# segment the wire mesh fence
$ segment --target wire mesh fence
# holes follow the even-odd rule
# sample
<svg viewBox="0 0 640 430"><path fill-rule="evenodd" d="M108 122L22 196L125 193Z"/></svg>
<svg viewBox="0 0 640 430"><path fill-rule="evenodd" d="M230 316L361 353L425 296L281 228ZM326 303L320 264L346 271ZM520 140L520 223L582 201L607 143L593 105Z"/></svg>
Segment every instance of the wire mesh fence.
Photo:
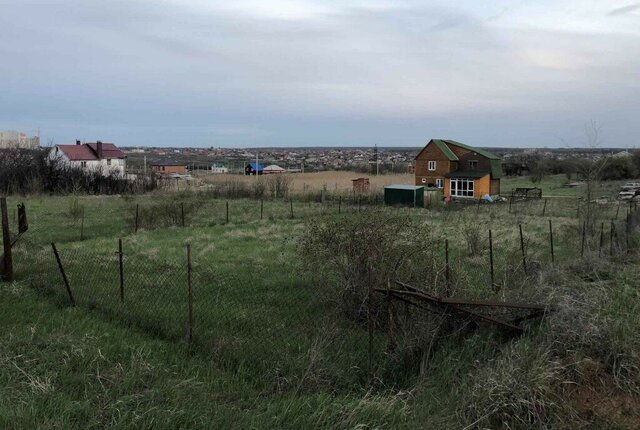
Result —
<svg viewBox="0 0 640 430"><path fill-rule="evenodd" d="M57 206L30 212L29 231L14 249L16 277L63 302L102 312L137 328L207 354L219 365L254 373L269 390L302 389L308 385L324 385L336 390L368 385L374 377L382 378L401 365L391 353L398 342L411 349L425 348L424 341L448 324L443 312L436 316L427 309L385 299L384 292L372 293L346 314L335 291L317 280L306 279L276 244L257 241L265 226L279 224L284 220L298 220L338 213L357 215L368 208L340 202L306 204L301 202L248 200L172 201L120 199L117 204L96 198L95 203L64 201ZM511 297L525 296L527 282L542 266L587 256L616 257L631 248L630 238L640 223L640 209L629 207L624 216L586 228L586 221L577 218L531 221L519 213L507 227L491 231L492 209L470 207L454 221L456 226L437 246L432 290L443 296L483 298L507 289ZM213 253L217 240L193 241L188 252L184 241L160 240L158 245L140 239L136 232L159 230L177 233L182 228L199 235L197 227L221 226L221 234L233 235L233 241L253 240L260 251L246 255L229 249ZM237 227L259 221L254 233Z"/></svg>

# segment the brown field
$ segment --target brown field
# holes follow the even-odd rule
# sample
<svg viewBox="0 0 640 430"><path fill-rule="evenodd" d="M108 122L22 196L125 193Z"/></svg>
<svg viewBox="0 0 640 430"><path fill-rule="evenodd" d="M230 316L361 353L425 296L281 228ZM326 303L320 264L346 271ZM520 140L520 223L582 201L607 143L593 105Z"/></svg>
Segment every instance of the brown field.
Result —
<svg viewBox="0 0 640 430"><path fill-rule="evenodd" d="M414 175L410 174L370 175L366 175L354 172L338 171L324 171L326 172L304 173L289 174L292 179L292 192L301 192L325 189L329 191L349 191L353 188L351 180L360 177L368 177L370 181L371 190L380 189L386 185L395 184L414 184ZM197 176L204 184L212 184L223 183L230 180L251 183L256 180L256 176L250 176L227 174ZM270 177L269 176L259 176L259 179Z"/></svg>

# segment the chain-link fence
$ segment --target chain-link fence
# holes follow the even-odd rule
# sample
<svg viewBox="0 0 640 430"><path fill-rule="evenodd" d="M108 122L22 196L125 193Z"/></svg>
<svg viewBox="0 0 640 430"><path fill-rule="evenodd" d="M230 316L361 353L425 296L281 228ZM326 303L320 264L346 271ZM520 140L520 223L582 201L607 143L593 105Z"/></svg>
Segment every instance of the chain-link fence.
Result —
<svg viewBox="0 0 640 430"><path fill-rule="evenodd" d="M13 251L17 282L26 282L58 300L100 312L157 336L178 342L207 355L218 365L255 374L268 390L304 389L320 385L339 390L368 385L374 376L382 378L396 366L403 366L391 352L397 342L429 348L421 343L447 323L446 312L435 317L428 309L388 299L384 291L373 291L347 316L340 304L341 297L319 279L307 279L282 249L291 245L270 242L269 226L280 225L285 221L341 213L351 217L368 209L355 205L335 207L328 204L254 200L164 201L158 199L112 200L88 197L75 202L73 198L31 202L38 210L29 210L29 229ZM623 219L594 223L590 228L580 219L529 221L518 214L508 224L491 228L496 214L470 206L450 224L439 224L444 229L436 248L432 290L439 295L480 299L508 289L510 297L524 297L528 277L538 272L541 266L586 256L617 257L632 248L631 237L640 222L640 209L629 207ZM217 249L216 235L206 240L189 240L189 235L201 235L207 227L218 227L216 234L232 236L225 246L252 241L242 249ZM172 240L182 230L187 236ZM423 212L414 211L412 216L424 217Z"/></svg>

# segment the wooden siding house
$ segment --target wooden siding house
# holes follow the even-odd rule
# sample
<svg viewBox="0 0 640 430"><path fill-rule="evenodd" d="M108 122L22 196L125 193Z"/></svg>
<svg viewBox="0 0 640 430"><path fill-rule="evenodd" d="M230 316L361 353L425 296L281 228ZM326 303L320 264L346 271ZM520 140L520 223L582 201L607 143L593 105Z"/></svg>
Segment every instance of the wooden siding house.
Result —
<svg viewBox="0 0 640 430"><path fill-rule="evenodd" d="M161 175L171 175L173 174L184 175L188 172L184 163L173 160L165 159L152 163L151 167L154 172Z"/></svg>
<svg viewBox="0 0 640 430"><path fill-rule="evenodd" d="M487 151L473 147L451 140L431 139L415 158L415 184L433 188L441 188L445 197L460 198L481 198L485 195L496 195L500 193L500 180L502 173L500 157Z"/></svg>

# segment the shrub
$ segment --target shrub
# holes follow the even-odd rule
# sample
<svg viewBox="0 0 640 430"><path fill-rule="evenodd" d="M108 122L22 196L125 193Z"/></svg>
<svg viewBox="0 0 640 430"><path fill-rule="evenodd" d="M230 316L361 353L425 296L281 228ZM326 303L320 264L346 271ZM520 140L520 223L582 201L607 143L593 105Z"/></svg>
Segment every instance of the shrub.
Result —
<svg viewBox="0 0 640 430"><path fill-rule="evenodd" d="M436 281L441 275L442 267L436 267L436 239L427 226L419 223L409 217L383 211L363 211L348 217L325 220L315 219L309 222L300 244L300 253L304 269L313 276L332 287L327 290L328 295L334 300L349 317L356 317L361 315L371 289L386 287L388 281L401 280L432 291L441 287Z"/></svg>
<svg viewBox="0 0 640 430"><path fill-rule="evenodd" d="M272 198L287 198L292 181L291 175L283 174L276 174L270 176L267 180L268 187Z"/></svg>

